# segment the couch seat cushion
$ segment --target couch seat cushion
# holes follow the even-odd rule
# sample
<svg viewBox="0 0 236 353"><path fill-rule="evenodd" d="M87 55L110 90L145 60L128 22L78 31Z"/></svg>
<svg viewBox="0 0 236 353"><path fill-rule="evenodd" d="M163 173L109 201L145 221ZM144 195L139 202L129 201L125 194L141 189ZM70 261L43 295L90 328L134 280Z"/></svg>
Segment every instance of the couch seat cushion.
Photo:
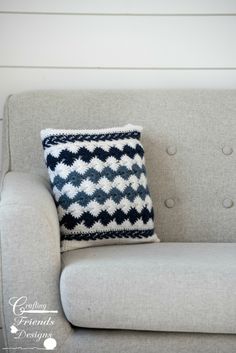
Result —
<svg viewBox="0 0 236 353"><path fill-rule="evenodd" d="M62 303L66 317L74 325L80 327L143 330L218 333L236 333L236 244L182 243L162 243L160 244L148 244L109 246L76 250L68 252L63 255L63 268L60 282Z"/></svg>

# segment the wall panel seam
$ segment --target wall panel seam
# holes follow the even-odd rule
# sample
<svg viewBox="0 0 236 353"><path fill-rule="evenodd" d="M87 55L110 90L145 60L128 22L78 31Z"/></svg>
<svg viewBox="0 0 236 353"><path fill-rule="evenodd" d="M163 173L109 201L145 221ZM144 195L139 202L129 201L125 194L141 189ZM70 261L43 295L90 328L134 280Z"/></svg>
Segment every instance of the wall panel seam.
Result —
<svg viewBox="0 0 236 353"><path fill-rule="evenodd" d="M134 70L141 70L139 71L145 70L150 71L155 70L160 71L177 70L181 71L181 70L185 71L189 70L228 70L226 71L232 70L236 70L236 67L133 67L105 66L98 66L100 67L94 66L43 66L31 65L33 66L25 65L0 65L0 69L55 69L81 70Z"/></svg>
<svg viewBox="0 0 236 353"><path fill-rule="evenodd" d="M0 14L9 15L50 15L55 16L53 15L78 16L133 16L142 17L146 16L155 17L206 17L215 17L232 16L236 16L236 13L112 13L96 13L90 12L86 13L78 12L41 12L31 11L33 12L27 11L0 11Z"/></svg>

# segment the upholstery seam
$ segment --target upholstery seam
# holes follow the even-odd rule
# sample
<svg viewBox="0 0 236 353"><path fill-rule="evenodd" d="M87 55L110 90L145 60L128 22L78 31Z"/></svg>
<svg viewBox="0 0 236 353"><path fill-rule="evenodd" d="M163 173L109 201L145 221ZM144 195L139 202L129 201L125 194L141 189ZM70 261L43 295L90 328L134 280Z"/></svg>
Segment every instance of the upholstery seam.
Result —
<svg viewBox="0 0 236 353"><path fill-rule="evenodd" d="M9 95L5 106L4 115L4 121L3 119L4 124L7 128L7 129L3 129L3 132L4 134L4 130L7 130L7 134L2 140L2 158L4 153L4 157L2 160L1 165L2 169L1 171L2 175L1 176L0 195L0 199L1 199L1 195L2 193L5 176L10 170L11 164L10 143L9 141L10 137L9 126L9 102L12 95ZM8 165L4 166L4 163L6 163L6 156L7 158L7 164ZM7 139L6 140L6 141L3 140ZM3 138L3 134L2 135Z"/></svg>
<svg viewBox="0 0 236 353"><path fill-rule="evenodd" d="M11 170L12 168L12 158L10 146L10 117L9 119L10 113L10 100L12 96L11 94L8 99L7 111L8 123L8 148L9 160L8 165L9 163L8 167L9 169L7 170Z"/></svg>
<svg viewBox="0 0 236 353"><path fill-rule="evenodd" d="M1 316L3 325L2 329L4 341L4 345L6 342L7 347L6 347L8 352L9 350L9 346L8 339L6 331L6 324L4 308L4 303L3 286L4 288L3 281L3 274L2 257L2 253L1 255L1 292L2 296L1 301L2 305ZM2 243L2 233L0 229L0 243L1 243ZM2 245L0 244L1 248L1 254L2 252Z"/></svg>
<svg viewBox="0 0 236 353"><path fill-rule="evenodd" d="M67 342L71 335L74 330L71 326L71 323L70 325L69 321L66 320L69 325L69 331L65 340L64 339L64 343L61 344L59 348L59 352L57 353L66 353L62 351L62 348L65 347L66 342Z"/></svg>
<svg viewBox="0 0 236 353"><path fill-rule="evenodd" d="M2 232L0 228L0 240L1 254L0 258L1 264L1 270L0 268L1 274L1 292L2 296L1 300L2 306L1 314L2 320L2 329L4 341L4 345L6 342L7 350L8 352L9 350L9 344L7 334L7 330L5 317L4 306L4 292L3 287L5 287L5 285L3 283L3 267L2 248ZM6 175L9 170L9 169L8 170L3 173L5 174L1 176L1 188L0 201L2 194L3 186L5 178ZM9 168L9 161L8 163L8 167ZM2 208L0 204L0 209Z"/></svg>

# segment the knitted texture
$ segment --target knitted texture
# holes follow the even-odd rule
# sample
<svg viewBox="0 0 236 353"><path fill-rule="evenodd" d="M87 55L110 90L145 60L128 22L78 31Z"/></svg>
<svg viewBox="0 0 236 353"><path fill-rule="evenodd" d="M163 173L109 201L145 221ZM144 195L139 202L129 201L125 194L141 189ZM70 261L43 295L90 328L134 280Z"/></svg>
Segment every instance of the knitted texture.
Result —
<svg viewBox="0 0 236 353"><path fill-rule="evenodd" d="M127 125L120 128L93 130L62 130L48 129L40 131L44 150L44 155L57 207L60 222L62 251L95 245L127 243L134 242L158 241L158 239L154 231L154 219L152 202L147 183L143 146L140 141L141 127Z"/></svg>

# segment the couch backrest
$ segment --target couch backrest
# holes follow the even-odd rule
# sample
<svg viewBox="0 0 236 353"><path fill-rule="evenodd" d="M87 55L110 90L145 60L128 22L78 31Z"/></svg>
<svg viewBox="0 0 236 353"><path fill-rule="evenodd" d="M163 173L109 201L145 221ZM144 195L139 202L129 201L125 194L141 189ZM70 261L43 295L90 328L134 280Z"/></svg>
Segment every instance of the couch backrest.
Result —
<svg viewBox="0 0 236 353"><path fill-rule="evenodd" d="M42 91L25 93L11 96L6 105L3 135L5 139L4 151L4 165L11 170L38 173L46 175L40 138L40 130L47 127L76 129L118 126L128 123L140 124L144 126L143 141L146 153L147 170L151 192L155 207L157 232L162 241L185 241L236 242L236 90L188 91L144 91L140 90L126 91L96 91Z"/></svg>

